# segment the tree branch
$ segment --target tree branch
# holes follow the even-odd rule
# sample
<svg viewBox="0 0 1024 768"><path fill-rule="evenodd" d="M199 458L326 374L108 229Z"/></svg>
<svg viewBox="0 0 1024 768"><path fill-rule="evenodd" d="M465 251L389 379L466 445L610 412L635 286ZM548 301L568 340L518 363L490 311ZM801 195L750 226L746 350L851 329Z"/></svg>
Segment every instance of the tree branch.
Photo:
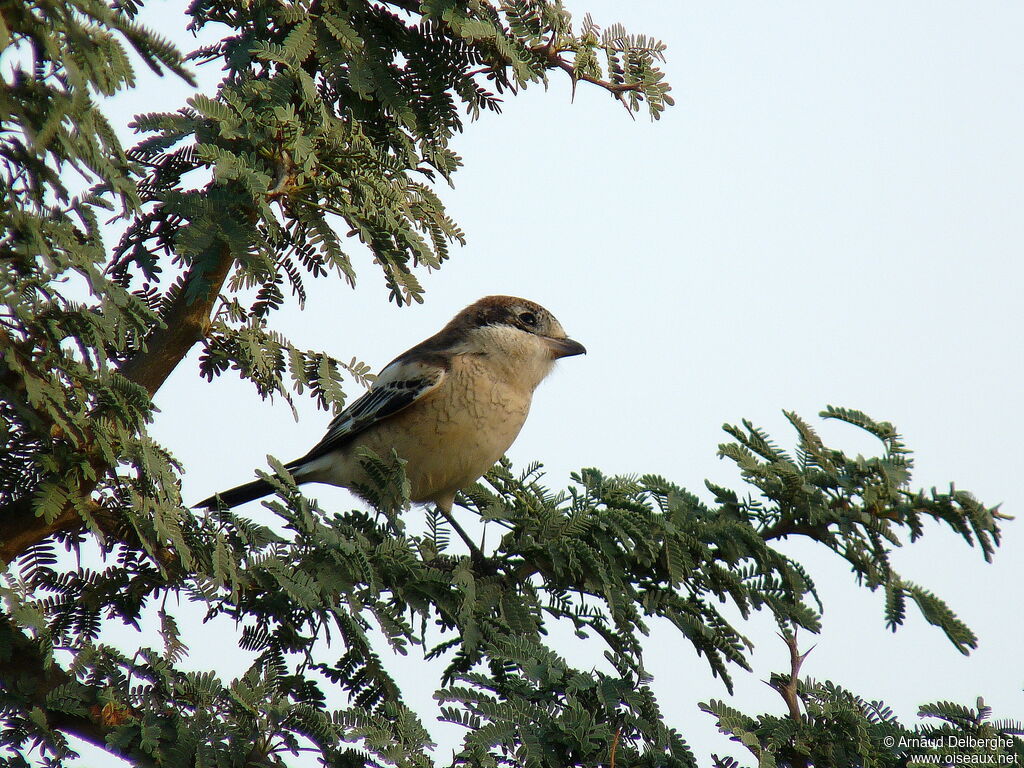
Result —
<svg viewBox="0 0 1024 768"><path fill-rule="evenodd" d="M823 543L831 533L826 523L816 526L794 520L791 516L783 515L772 525L757 532L765 542L792 535L802 535Z"/></svg>
<svg viewBox="0 0 1024 768"><path fill-rule="evenodd" d="M786 644L789 650L791 667L788 681L784 685L780 685L776 688L782 696L787 705L791 717L795 722L800 722L801 718L798 690L799 675L802 664L813 647L801 655L797 641L796 630L791 635L778 635Z"/></svg>
<svg viewBox="0 0 1024 768"><path fill-rule="evenodd" d="M216 264L201 273L193 267L184 285L161 320L161 325L153 330L145 340L144 348L121 365L120 373L130 380L144 387L151 396L156 393L171 373L197 342L203 339L209 330L211 314L224 282L233 264L233 258L227 245L222 245ZM187 287L197 278L204 281L210 285L204 297L189 297Z"/></svg>
<svg viewBox="0 0 1024 768"><path fill-rule="evenodd" d="M785 642L789 650L790 660L790 673L787 679L774 674L768 685L778 692L786 703L790 717L795 723L800 724L802 720L798 690L800 670L805 659L814 648L813 646L801 655L799 650L795 627L792 634L779 634L780 638ZM810 763L807 755L790 746L786 750L789 760L785 764L797 768L810 768Z"/></svg>
<svg viewBox="0 0 1024 768"><path fill-rule="evenodd" d="M94 706L86 706L86 714L73 714L55 711L47 708L46 698L50 692L63 685L77 685L77 681L57 664L47 664L36 644L16 627L12 626L6 616L0 613L0 627L10 644L10 654L0 662L0 677L8 691L32 691L27 696L30 707L38 707L45 715L47 723L50 727L79 738L102 749L109 749L105 741L111 725L111 708L102 708L94 701ZM17 685L20 680L29 680L28 686ZM95 689L88 689L92 694Z"/></svg>
<svg viewBox="0 0 1024 768"><path fill-rule="evenodd" d="M47 521L35 514L33 496L29 493L0 507L0 570L20 554L43 539L60 532L76 529L83 525L82 516L72 503L68 503L54 519ZM20 375L7 366L0 366L0 383L11 402L26 401L26 377L32 373ZM92 440L87 426L84 431L86 445L82 448L87 454L94 475L104 469L96 453L88 447ZM17 344L11 336L0 328L0 347L17 356ZM59 427L53 420L44 418L44 411L34 411L33 416L41 422L42 430L52 433ZM87 511L97 520L101 517L102 511L98 503L90 500ZM31 370L30 355L21 353L21 363L27 369ZM87 481L82 496L88 495L95 486L95 481Z"/></svg>
<svg viewBox="0 0 1024 768"><path fill-rule="evenodd" d="M148 335L143 349L123 364L120 369L122 375L143 387L152 397L194 345L208 332L212 310L234 260L227 245L221 247L218 260L213 266L200 271L194 268L158 326ZM85 524L82 516L72 502L67 503L58 515L48 523L36 515L31 495L26 495L0 508L0 569L33 545L57 533L81 529ZM98 450L88 443L83 449L93 470L94 479L83 483L78 498L86 498L95 490L99 478L109 471ZM198 278L209 285L205 296L190 300L187 296L187 286ZM96 500L89 500L89 511L100 521L104 511ZM111 533L118 529L117 521L110 519L103 529Z"/></svg>
<svg viewBox="0 0 1024 768"><path fill-rule="evenodd" d="M642 91L642 84L638 83L629 84L612 82L584 74L580 74L575 66L561 58L560 52L549 45L530 48L533 53L543 56L552 68L559 68L569 74L574 84L579 81L584 81L598 86L608 91L625 104L625 92Z"/></svg>
<svg viewBox="0 0 1024 768"><path fill-rule="evenodd" d="M31 497L24 497L7 505L0 510L0 570L4 569L17 557L31 547L44 539L61 532L75 530L83 526L83 519L76 509L69 503L53 521L47 522L33 514ZM99 511L99 505L91 501L92 509Z"/></svg>
<svg viewBox="0 0 1024 768"><path fill-rule="evenodd" d="M574 89L576 83L580 81L587 82L602 88L611 93L628 108L625 93L643 91L642 84L638 83L629 84L612 82L584 74L580 74L575 66L558 55L564 51L553 47L553 40L545 44L528 48L532 53L538 56L546 62L550 68L556 68L565 71L572 78ZM421 15L422 9L419 0L382 0L385 4L398 8L410 14ZM492 71L491 67L485 67L469 74L474 75ZM506 67L510 64L506 60L502 65Z"/></svg>
<svg viewBox="0 0 1024 768"><path fill-rule="evenodd" d="M20 693L25 696L25 712L37 707L44 714L46 725L65 734L74 736L99 748L130 760L134 766L149 768L157 765L149 754L137 749L123 751L111 747L107 742L107 736L119 726L138 717L138 713L129 705L122 703L101 703L97 694L109 690L82 684L71 674L55 663L48 663L37 644L11 623L7 617L0 612L0 635L10 643L8 656L0 659L0 677L7 691ZM74 714L53 709L48 705L47 696L60 686L69 686L75 690L85 692L84 714ZM244 768L265 768L268 764L269 752L258 738L245 757Z"/></svg>
<svg viewBox="0 0 1024 768"><path fill-rule="evenodd" d="M444 509L441 505L437 505L437 509L440 513L456 532L467 546L474 561L478 563L483 563L488 559L472 539L454 518L450 511Z"/></svg>

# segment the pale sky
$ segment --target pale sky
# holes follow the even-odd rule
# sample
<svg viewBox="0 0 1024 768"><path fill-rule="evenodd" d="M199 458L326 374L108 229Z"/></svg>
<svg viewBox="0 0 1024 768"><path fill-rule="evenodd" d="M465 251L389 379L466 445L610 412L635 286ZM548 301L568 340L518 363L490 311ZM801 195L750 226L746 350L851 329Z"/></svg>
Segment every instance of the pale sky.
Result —
<svg viewBox="0 0 1024 768"><path fill-rule="evenodd" d="M509 455L518 466L540 459L551 487L565 488L571 470L594 465L610 474L658 472L709 500L705 477L745 492L732 465L716 458L722 423L750 418L788 447L794 442L780 411L791 408L810 420L827 404L854 407L897 425L916 454L915 485L964 488L1011 515L1023 515L1020 387L1024 148L1024 5L1007 2L701 2L572 0L570 9L668 42L666 71L677 103L655 124L642 114L634 121L603 91L580 87L573 104L565 77L507 100L504 113L472 123L453 145L466 163L442 197L470 239L438 273L420 275L427 289L425 305L399 309L389 303L380 273L362 256L355 292L336 280L311 284L307 310L278 312L275 325L299 345L380 366L443 325L457 310L486 293L516 294L541 302L590 353L566 360L537 393L531 417ZM983 694L998 718L1024 718L1020 656L1024 632L1017 590L1024 580L1020 523L1008 522L994 565L938 527L894 558L902 575L937 592L980 637L980 649L965 658L911 606L906 625L894 635L883 628L883 595L856 589L842 561L797 542L785 547L807 565L825 600L824 629L803 673L843 685L868 699L883 699L910 725L920 704L943 699L970 705ZM184 498L194 500L251 478L268 453L291 460L319 439L330 417L304 402L299 424L283 402L267 403L229 374L209 385L197 377L194 357L181 366L156 398L161 411L153 432L185 464ZM705 766L711 751L751 760L718 732L696 702L721 697L748 714L785 712L783 701L761 681L785 667L786 652L766 614L740 628L757 643L751 675L737 669L732 698L679 634L658 626L648 644L654 687L671 723L683 733ZM144 86L131 98L118 98L113 122L127 124L130 113L177 109L189 89L139 70ZM196 627L203 644L192 663L228 674L239 664L233 636ZM153 2L144 19L188 48L190 39L174 33L181 4ZM876 450L850 427L821 426L826 439L853 453ZM580 663L602 649L565 638L556 647ZM306 485L330 509L354 503L344 491ZM409 684L423 662L409 658L393 667ZM98 751L86 750L82 765L110 764ZM449 749L455 728L433 730ZM412 696L431 707L432 686Z"/></svg>

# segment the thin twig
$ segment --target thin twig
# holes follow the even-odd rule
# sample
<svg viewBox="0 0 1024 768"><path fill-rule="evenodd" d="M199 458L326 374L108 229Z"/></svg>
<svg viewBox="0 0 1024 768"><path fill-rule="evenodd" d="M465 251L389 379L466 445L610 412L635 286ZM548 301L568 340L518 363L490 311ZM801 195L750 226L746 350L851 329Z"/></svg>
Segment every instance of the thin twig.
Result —
<svg viewBox="0 0 1024 768"><path fill-rule="evenodd" d="M486 558L480 549L453 517L450 512L438 505L437 508L440 513L462 539L469 549L474 561L481 562Z"/></svg>
<svg viewBox="0 0 1024 768"><path fill-rule="evenodd" d="M781 695L787 705L791 719L798 724L801 722L800 701L798 693L799 675L802 664L814 647L801 654L798 645L795 626L791 635L778 634L788 647L790 654L790 674L788 680L783 684L781 680L782 675L773 675L772 681L763 681ZM810 763L807 755L791 747L787 752L790 761L785 763L793 768L810 768Z"/></svg>
<svg viewBox="0 0 1024 768"><path fill-rule="evenodd" d="M799 673L804 660L816 646L813 646L801 655L798 645L796 628L791 635L778 635L789 647L791 669L789 679L787 683L776 688L782 696L786 703L792 719L799 722L801 718L798 691Z"/></svg>

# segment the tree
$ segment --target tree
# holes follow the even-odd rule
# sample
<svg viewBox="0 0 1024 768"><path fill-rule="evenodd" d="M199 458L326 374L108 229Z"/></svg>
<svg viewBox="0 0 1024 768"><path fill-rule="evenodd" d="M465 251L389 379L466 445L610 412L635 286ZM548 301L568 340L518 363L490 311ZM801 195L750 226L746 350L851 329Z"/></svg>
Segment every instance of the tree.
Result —
<svg viewBox="0 0 1024 768"><path fill-rule="evenodd" d="M156 392L190 349L200 344L204 377L235 369L265 397L308 393L325 409L343 405L343 379L366 380L368 368L295 347L269 324L289 292L301 306L308 278L355 279L342 230L371 251L397 304L423 300L414 269L440 267L462 235L432 188L460 166L449 140L463 128L461 114L500 109L500 98L556 75L604 89L633 113L644 105L655 119L672 100L657 65L663 44L585 19L577 26L558 2L532 1L193 2L194 25L220 23L230 31L219 43L185 57L135 21L139 5L38 1L0 7L0 42L13 54L2 92L0 399L5 449L0 455L0 558L6 563L0 626L0 761L23 766L33 745L55 766L71 755L67 734L90 741L141 765L275 765L299 749L313 749L330 765L427 765L429 735L385 668L370 635L380 631L395 650L415 649L447 662L437 695L441 718L468 727L458 762L476 765L693 765L692 755L650 694L640 638L652 616L669 620L726 683L745 666L750 644L717 604L771 612L793 649L794 667L773 682L789 706L790 718L749 717L712 701L705 707L764 764L901 765L907 742L939 733L973 734L977 750L1019 756L1018 727L950 703L932 706L947 730L902 727L884 708L828 683L800 681L795 631L818 628L813 580L773 545L786 536L806 536L845 559L865 587L886 590L886 622L902 624L908 598L964 652L976 639L939 598L893 571L888 554L902 533L916 541L929 517L943 522L989 557L999 540L999 514L962 491L927 494L910 490L911 459L893 427L843 408L825 411L879 438L880 456L856 459L824 445L809 423L790 413L799 444L791 456L751 424L731 428L720 454L735 462L755 497L713 485L714 507L661 477L617 478L584 469L558 494L504 462L462 500L467 509L506 531L483 560L456 554L443 519L431 517L427 536L405 531L402 466L389 457L368 457L374 510L325 511L301 495L281 465L267 477L278 490L269 525L232 510L200 515L182 506L178 481L182 468L146 434ZM215 97L195 96L178 112L137 116L140 142L125 152L94 98L133 84L129 50L157 71L187 78L186 62L219 62L227 72ZM183 596L239 623L238 644L256 659L239 681L189 670L170 596ZM607 649L607 670L580 671L544 642L545 624L559 619ZM127 654L102 641L110 621L134 626L155 609L164 645ZM108 250L100 218L112 213L125 227L118 243ZM329 634L338 659L324 660L313 645ZM77 555L98 548L98 565L58 553L60 546ZM329 687L346 693L347 707L327 706Z"/></svg>

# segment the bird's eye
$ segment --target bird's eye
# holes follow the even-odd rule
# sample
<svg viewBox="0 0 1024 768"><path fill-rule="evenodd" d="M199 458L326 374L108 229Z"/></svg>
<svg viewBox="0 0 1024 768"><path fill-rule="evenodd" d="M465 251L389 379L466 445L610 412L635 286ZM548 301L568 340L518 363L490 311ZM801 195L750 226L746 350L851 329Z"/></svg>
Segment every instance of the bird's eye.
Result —
<svg viewBox="0 0 1024 768"><path fill-rule="evenodd" d="M532 327L536 326L538 321L536 315L531 312L523 312L518 315L520 321L524 324L528 326Z"/></svg>

